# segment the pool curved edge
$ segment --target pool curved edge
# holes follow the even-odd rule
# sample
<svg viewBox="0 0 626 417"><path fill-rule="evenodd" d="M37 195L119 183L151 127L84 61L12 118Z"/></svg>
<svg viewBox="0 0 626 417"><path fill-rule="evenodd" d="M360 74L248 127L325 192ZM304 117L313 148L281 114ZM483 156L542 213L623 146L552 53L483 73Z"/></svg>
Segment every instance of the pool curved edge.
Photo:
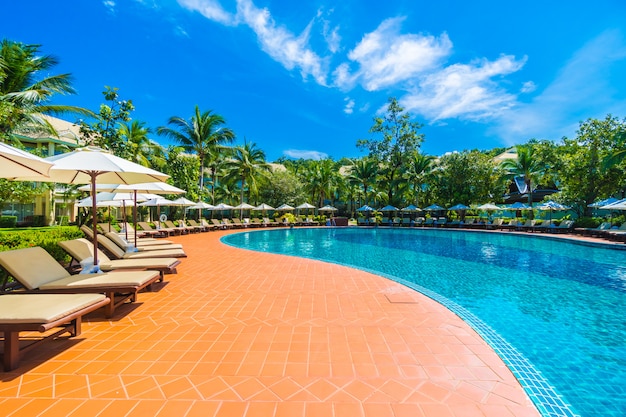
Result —
<svg viewBox="0 0 626 417"><path fill-rule="evenodd" d="M360 270L391 280L420 293L440 304L464 321L489 345L511 371L543 417L580 417L565 400L563 396L558 393L556 389L528 359L490 326L462 306L439 294L424 287L395 276L370 269L339 262L312 258L304 258ZM221 243L239 249L273 254L281 256L295 256L280 253L261 251L236 245L227 241L228 237L236 234L252 232L260 230L241 230L224 236L219 239ZM571 242L577 242L571 238Z"/></svg>

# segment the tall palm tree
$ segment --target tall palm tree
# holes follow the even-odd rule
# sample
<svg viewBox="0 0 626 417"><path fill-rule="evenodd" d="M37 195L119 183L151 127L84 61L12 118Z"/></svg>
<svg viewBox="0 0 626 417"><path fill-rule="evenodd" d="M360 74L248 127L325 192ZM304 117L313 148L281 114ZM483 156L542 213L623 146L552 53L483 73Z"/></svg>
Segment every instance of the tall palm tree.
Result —
<svg viewBox="0 0 626 417"><path fill-rule="evenodd" d="M415 205L419 207L419 194L421 187L424 182L425 177L431 170L435 157L433 156L419 153L415 153L410 160L408 168L405 173L405 177L412 186L415 199Z"/></svg>
<svg viewBox="0 0 626 417"><path fill-rule="evenodd" d="M241 196L240 203L244 204L244 192L246 184L248 182L249 196L253 193L258 193L257 180L259 174L265 172L269 171L270 167L265 160L265 154L261 149L257 148L255 143L246 143L242 146L237 146L233 148L233 155L226 162L226 166L234 173L239 176L241 189L240 192ZM240 211L243 215L243 210Z"/></svg>
<svg viewBox="0 0 626 417"><path fill-rule="evenodd" d="M71 74L48 75L49 71L58 63L57 59L48 55L38 56L40 45L29 45L5 39L0 42L0 137L8 138L10 133L18 129L35 129L57 135L54 129L40 114L57 114L71 113L94 117L93 111L74 106L49 104L51 99L55 94L76 94L71 85Z"/></svg>
<svg viewBox="0 0 626 417"><path fill-rule="evenodd" d="M124 141L124 155L123 157L141 165L148 167L155 166L162 166L161 162L156 159L163 159L163 150L160 145L150 139L148 136L151 132L151 128L145 127L145 123L134 119L131 123L124 123L119 125L119 132Z"/></svg>
<svg viewBox="0 0 626 417"><path fill-rule="evenodd" d="M176 116L171 117L167 123L173 127L158 127L157 133L174 140L181 144L187 151L196 153L200 162L200 171L198 184L200 192L204 189L204 168L207 161L207 157L212 150L225 144L234 142L235 136L234 132L228 128L224 127L225 123L225 119L220 115L214 113L210 110L202 113L197 105L194 114L189 120Z"/></svg>
<svg viewBox="0 0 626 417"><path fill-rule="evenodd" d="M354 161L348 177L348 181L353 184L358 184L362 189L364 200L364 204L368 204L368 194L369 188L375 184L378 173L378 163L373 159L366 157Z"/></svg>
<svg viewBox="0 0 626 417"><path fill-rule="evenodd" d="M501 164L501 167L505 169L510 177L518 177L523 178L528 196L528 205L532 207L533 184L534 186L545 172L545 166L540 163L539 159L534 157L534 149L532 146L516 145L517 154L517 158L504 160Z"/></svg>

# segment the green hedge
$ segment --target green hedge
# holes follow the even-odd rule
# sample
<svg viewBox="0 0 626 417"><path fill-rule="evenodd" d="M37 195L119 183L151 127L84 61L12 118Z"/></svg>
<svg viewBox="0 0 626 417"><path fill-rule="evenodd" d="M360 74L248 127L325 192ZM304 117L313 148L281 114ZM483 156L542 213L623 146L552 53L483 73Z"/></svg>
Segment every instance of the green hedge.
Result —
<svg viewBox="0 0 626 417"><path fill-rule="evenodd" d="M15 228L17 224L17 216L0 216L0 228Z"/></svg>
<svg viewBox="0 0 626 417"><path fill-rule="evenodd" d="M70 261L70 257L58 246L57 242L67 240L84 237L79 228L75 226L59 226L55 227L35 228L28 228L13 230L0 231L0 251L4 251L28 247L40 246L53 256L57 261L64 265Z"/></svg>

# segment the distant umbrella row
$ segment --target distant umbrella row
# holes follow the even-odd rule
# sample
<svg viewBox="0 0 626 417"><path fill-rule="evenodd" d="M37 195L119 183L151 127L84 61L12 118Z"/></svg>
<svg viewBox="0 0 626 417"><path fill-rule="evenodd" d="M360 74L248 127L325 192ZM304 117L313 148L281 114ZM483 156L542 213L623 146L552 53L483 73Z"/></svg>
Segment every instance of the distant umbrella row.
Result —
<svg viewBox="0 0 626 417"><path fill-rule="evenodd" d="M373 208L367 205L361 207L356 211L361 212L379 211L384 212L393 212L397 211L404 212L435 211L459 211L476 210L485 211L508 210L529 210L533 209L546 210L568 210L571 208L553 201L549 201L533 207L518 202L508 206L500 206L490 203L483 204L478 206L472 207L462 204L458 204L447 208L434 204L424 208L420 208L414 205L410 205L403 208L398 208L392 205L388 205L382 208L378 209Z"/></svg>

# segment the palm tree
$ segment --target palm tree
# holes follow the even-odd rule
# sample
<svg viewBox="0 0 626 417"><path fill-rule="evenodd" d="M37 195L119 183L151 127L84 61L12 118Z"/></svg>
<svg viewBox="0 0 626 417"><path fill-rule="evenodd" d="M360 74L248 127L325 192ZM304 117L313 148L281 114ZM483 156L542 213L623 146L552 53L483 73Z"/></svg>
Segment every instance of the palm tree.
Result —
<svg viewBox="0 0 626 417"><path fill-rule="evenodd" d="M265 153L253 143L244 143L244 145L233 148L233 155L226 162L226 166L234 173L240 177L241 196L240 203L244 204L244 193L246 182L248 182L249 194L258 193L257 180L258 175L264 171L269 171L270 167L265 161ZM243 215L243 210L240 211Z"/></svg>
<svg viewBox="0 0 626 417"><path fill-rule="evenodd" d="M348 177L348 181L353 184L357 184L362 188L364 199L364 204L368 204L368 189L375 184L378 173L378 163L373 159L367 157L354 161Z"/></svg>
<svg viewBox="0 0 626 417"><path fill-rule="evenodd" d="M56 135L54 128L40 114L57 114L71 113L89 116L94 116L93 112L76 106L58 105L50 104L51 98L56 94L75 94L75 90L71 86L71 74L47 75L50 70L58 63L57 59L49 55L38 56L40 45L29 45L4 39L0 43L0 137L8 138L10 133L18 129L35 129Z"/></svg>
<svg viewBox="0 0 626 417"><path fill-rule="evenodd" d="M607 170L614 166L619 164L626 159L626 130L622 130L614 135L614 139L616 143L621 149L616 150L608 155L603 159L602 166L603 170Z"/></svg>
<svg viewBox="0 0 626 417"><path fill-rule="evenodd" d="M530 146L516 145L517 154L517 158L504 160L501 165L507 172L510 177L519 177L523 178L528 196L528 205L532 208L532 203L533 185L537 183L545 171L545 166L541 164L539 160L534 157L534 148Z"/></svg>
<svg viewBox="0 0 626 417"><path fill-rule="evenodd" d="M235 140L235 135L233 131L223 126L226 122L222 116L214 113L210 110L202 113L197 105L194 114L189 121L175 115L168 120L168 124L174 127L158 127L157 133L172 139L181 144L185 150L196 153L200 162L200 171L198 184L200 192L204 189L204 168L207 161L207 157L211 151L225 144L230 143Z"/></svg>
<svg viewBox="0 0 626 417"><path fill-rule="evenodd" d="M141 165L148 167L155 166L162 166L161 160L163 159L163 150L159 144L149 139L148 135L151 133L151 129L146 127L144 122L134 120L130 123L119 124L119 132L124 141L124 153L123 157Z"/></svg>
<svg viewBox="0 0 626 417"><path fill-rule="evenodd" d="M408 168L405 173L405 177L413 187L413 191L415 199L415 205L419 208L419 193L425 177L431 170L435 157L433 156L419 153L415 153L410 160Z"/></svg>

